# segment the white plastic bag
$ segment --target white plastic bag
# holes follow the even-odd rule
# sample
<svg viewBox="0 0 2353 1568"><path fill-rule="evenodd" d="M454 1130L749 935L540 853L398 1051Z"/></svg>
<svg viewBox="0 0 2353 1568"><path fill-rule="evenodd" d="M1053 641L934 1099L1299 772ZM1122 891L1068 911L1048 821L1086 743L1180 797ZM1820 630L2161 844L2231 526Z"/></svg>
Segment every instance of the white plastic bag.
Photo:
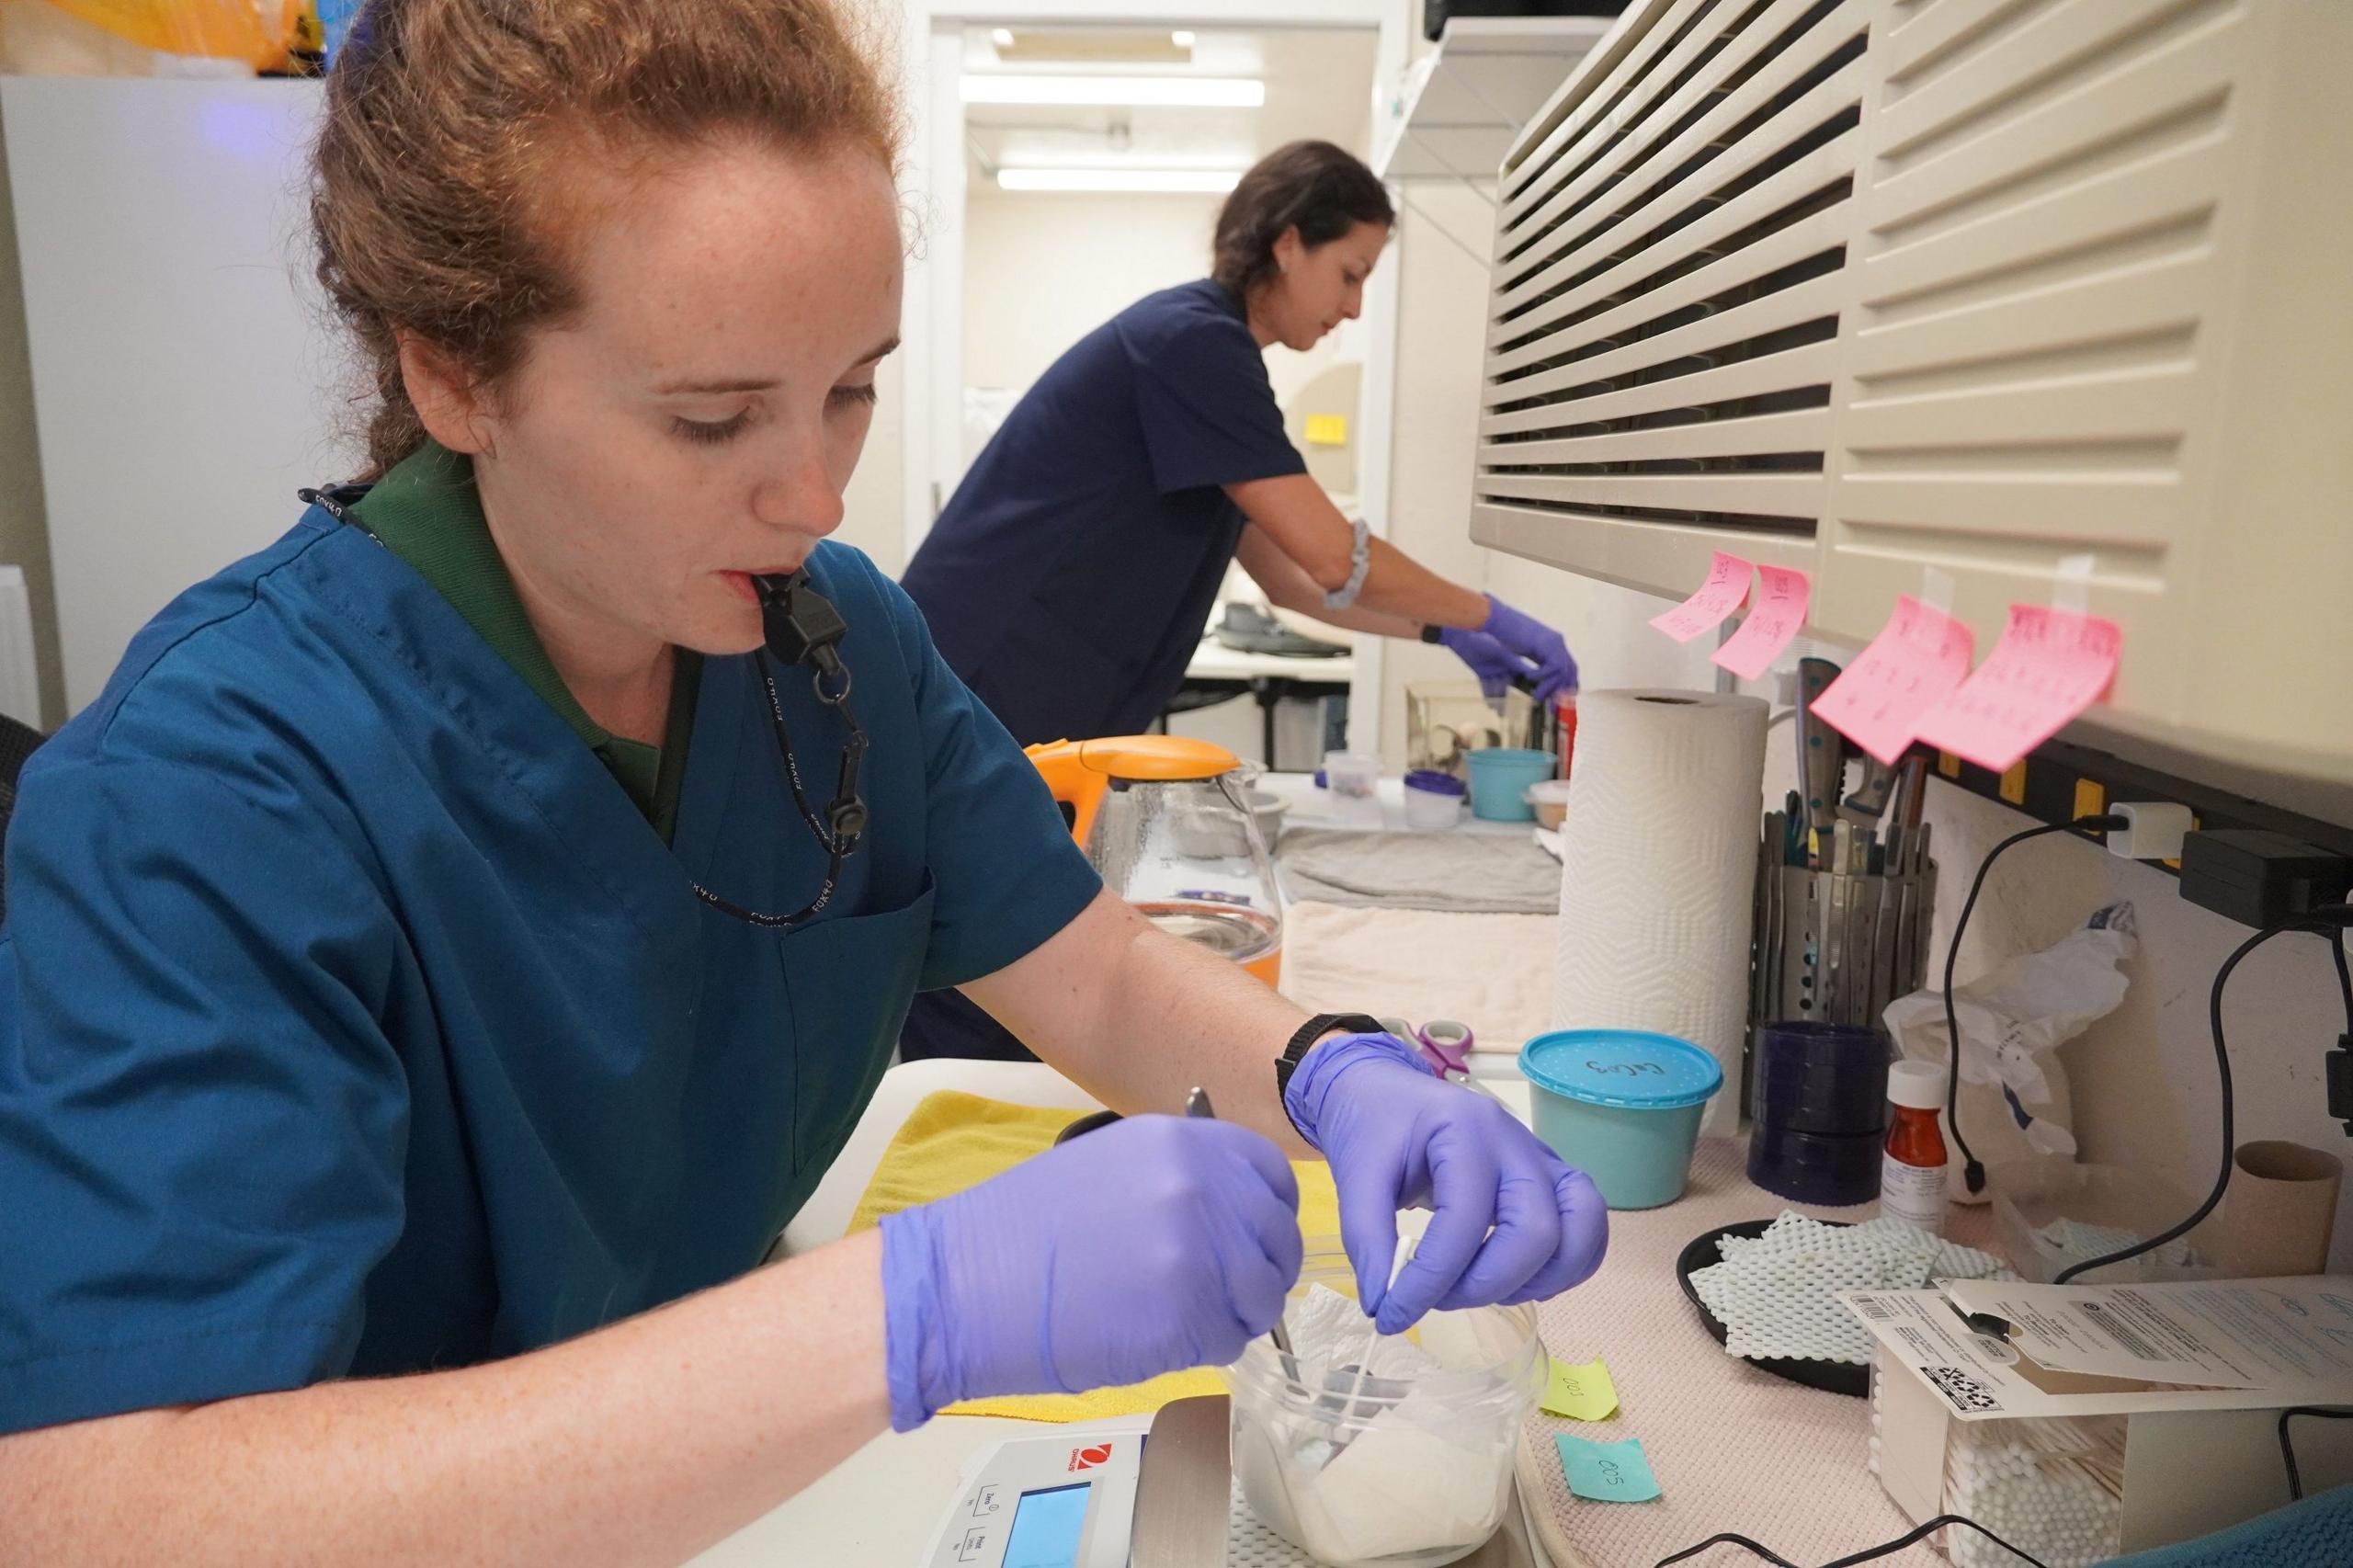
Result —
<svg viewBox="0 0 2353 1568"><path fill-rule="evenodd" d="M2096 910L2083 926L2043 951L2013 959L1977 981L1954 987L1954 1009L1964 1040L1959 1101L1962 1124L1972 1153L1986 1165L2017 1162L2074 1163L2076 1153L2068 1082L2057 1048L2120 1004L2130 983L2122 969L2138 949L2132 907L2128 901ZM1885 1025L1903 1057L1945 1063L1950 1054L1941 991L1926 989L1891 1003L1884 1015ZM1970 1194L1957 1178L1949 1187L1954 1202L1986 1203L1991 1192ZM1959 1154L1949 1122L1943 1129L1958 1171Z"/></svg>

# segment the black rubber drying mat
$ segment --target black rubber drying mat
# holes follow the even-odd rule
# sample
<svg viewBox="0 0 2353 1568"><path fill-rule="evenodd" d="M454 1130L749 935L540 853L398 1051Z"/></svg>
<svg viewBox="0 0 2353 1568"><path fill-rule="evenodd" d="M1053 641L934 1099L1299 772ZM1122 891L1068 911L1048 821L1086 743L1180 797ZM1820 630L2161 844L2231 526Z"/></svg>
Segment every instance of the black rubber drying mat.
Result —
<svg viewBox="0 0 2353 1568"><path fill-rule="evenodd" d="M1721 1344L1727 1340L1727 1330L1702 1301L1691 1282L1691 1274L1722 1261L1718 1243L1724 1237L1758 1238L1776 1221L1759 1220L1719 1227L1695 1239L1683 1249L1675 1266L1678 1283L1711 1335ZM1744 1358L1749 1364L1767 1373L1801 1385L1859 1398L1869 1396L1869 1366L1816 1359Z"/></svg>

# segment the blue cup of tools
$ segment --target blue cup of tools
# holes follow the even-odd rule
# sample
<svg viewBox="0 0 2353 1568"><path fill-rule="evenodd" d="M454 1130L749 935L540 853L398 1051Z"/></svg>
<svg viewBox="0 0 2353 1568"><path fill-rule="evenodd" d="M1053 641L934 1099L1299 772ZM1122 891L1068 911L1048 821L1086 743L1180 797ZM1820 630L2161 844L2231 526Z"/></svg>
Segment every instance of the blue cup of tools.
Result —
<svg viewBox="0 0 2353 1568"><path fill-rule="evenodd" d="M1518 1057L1519 1069L1531 1085L1533 1131L1564 1160L1589 1175L1610 1209L1635 1210L1663 1206L1682 1196L1706 1104L1723 1085L1723 1071L1708 1051L1675 1037L1643 1031L1597 1028L1549 1031L1528 1041Z"/></svg>
<svg viewBox="0 0 2353 1568"><path fill-rule="evenodd" d="M1879 1196L1890 1052L1883 1038L1868 1026L1792 1019L1758 1025L1754 1042L1749 1105L1752 1125L1747 1167L1749 1180L1770 1193L1800 1202L1838 1207L1869 1202Z"/></svg>
<svg viewBox="0 0 2353 1568"><path fill-rule="evenodd" d="M1553 778L1558 760L1552 752L1522 748L1487 747L1464 753L1472 812L1480 818L1497 821L1534 821L1535 812L1524 794L1529 785Z"/></svg>

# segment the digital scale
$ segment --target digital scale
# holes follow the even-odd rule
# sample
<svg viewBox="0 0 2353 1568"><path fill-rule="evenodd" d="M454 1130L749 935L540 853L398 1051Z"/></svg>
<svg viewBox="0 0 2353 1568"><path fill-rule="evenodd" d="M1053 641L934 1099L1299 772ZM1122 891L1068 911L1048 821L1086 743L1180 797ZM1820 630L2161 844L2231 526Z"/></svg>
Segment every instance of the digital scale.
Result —
<svg viewBox="0 0 2353 1568"><path fill-rule="evenodd" d="M926 1562L929 1568L1225 1568L1230 1500L1229 1400L1223 1395L1171 1402L1157 1414L1058 1426L1050 1436L1001 1442L969 1461Z"/></svg>
<svg viewBox="0 0 2353 1568"><path fill-rule="evenodd" d="M1229 1400L1222 1395L1171 1402L1157 1414L1059 1426L1049 1435L999 1442L968 1461L924 1564L931 1568L1315 1568L1314 1561L1253 1517L1232 1482ZM1483 1546L1459 1561L1459 1568L1549 1568L1516 1498L1502 1528Z"/></svg>

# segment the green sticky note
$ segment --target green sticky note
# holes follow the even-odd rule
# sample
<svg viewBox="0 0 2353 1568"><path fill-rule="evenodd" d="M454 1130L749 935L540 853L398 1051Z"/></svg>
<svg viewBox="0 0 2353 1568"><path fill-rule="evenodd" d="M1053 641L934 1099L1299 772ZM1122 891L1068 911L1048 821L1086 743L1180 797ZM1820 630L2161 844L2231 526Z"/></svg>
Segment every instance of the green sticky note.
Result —
<svg viewBox="0 0 2353 1568"><path fill-rule="evenodd" d="M1662 1491L1650 1467L1638 1438L1611 1443L1598 1443L1563 1433L1554 1438L1565 1478L1574 1494L1590 1500L1632 1503L1656 1499Z"/></svg>
<svg viewBox="0 0 2353 1568"><path fill-rule="evenodd" d="M1609 1417L1618 1408L1618 1398L1608 1369L1600 1358L1580 1365L1571 1365L1554 1358L1551 1359L1549 1385L1540 1401L1542 1409L1551 1414L1585 1421L1598 1421Z"/></svg>

